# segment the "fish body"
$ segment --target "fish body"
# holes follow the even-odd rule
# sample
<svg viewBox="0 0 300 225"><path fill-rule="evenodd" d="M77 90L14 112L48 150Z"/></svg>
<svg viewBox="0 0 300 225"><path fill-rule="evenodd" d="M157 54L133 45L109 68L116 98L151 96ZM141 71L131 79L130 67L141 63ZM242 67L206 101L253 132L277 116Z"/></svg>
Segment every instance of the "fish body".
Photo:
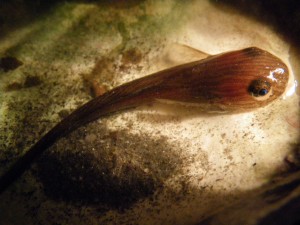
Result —
<svg viewBox="0 0 300 225"><path fill-rule="evenodd" d="M13 182L27 170L35 159L51 146L59 139L77 128L97 119L126 109L132 108L157 100L165 100L199 105L205 112L237 113L252 110L266 105L274 100L283 94L287 85L289 76L288 68L280 59L265 51L255 47L251 47L242 50L234 51L208 57L204 59L181 65L158 72L132 81L117 87L93 99L77 109L55 126L13 164L11 168L0 178L0 194Z"/></svg>

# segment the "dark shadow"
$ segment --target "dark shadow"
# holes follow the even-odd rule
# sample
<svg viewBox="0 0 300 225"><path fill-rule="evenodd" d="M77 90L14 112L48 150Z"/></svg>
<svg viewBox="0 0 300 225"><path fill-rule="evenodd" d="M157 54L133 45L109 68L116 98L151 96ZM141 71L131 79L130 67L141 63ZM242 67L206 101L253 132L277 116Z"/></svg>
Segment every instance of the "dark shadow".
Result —
<svg viewBox="0 0 300 225"><path fill-rule="evenodd" d="M295 45L300 46L300 25L299 27L300 19L300 12L299 14L300 6L300 2L297 0L276 0L272 1L264 0L242 0L244 1L236 0L225 0L221 1L211 0L211 2L225 10L224 5L228 9L233 8L244 15L248 15L254 19L273 27L277 30L279 34L286 38L288 42L290 42Z"/></svg>
<svg viewBox="0 0 300 225"><path fill-rule="evenodd" d="M300 224L300 213L299 215L300 207L300 196L296 197L298 198L293 199L279 209L274 211L264 218L257 224L259 225L296 225Z"/></svg>
<svg viewBox="0 0 300 225"><path fill-rule="evenodd" d="M132 7L144 1L145 0L131 0L127 1L119 0L68 0L64 1L56 0L49 0L45 1L39 0L0 0L0 40L4 37L9 33L15 30L32 23L35 21L40 19L48 13L59 4L63 4L67 2L74 2L90 4L97 4L102 7L127 8Z"/></svg>
<svg viewBox="0 0 300 225"><path fill-rule="evenodd" d="M39 1L29 0L25 0L21 1L17 0L3 1L1 0L0 3L0 39L4 37L8 33L13 31L32 22L37 19L50 10L58 3L60 2L59 0Z"/></svg>
<svg viewBox="0 0 300 225"><path fill-rule="evenodd" d="M161 137L156 140L147 135L142 134L140 135L130 134L129 130L111 131L107 130L106 126L101 125L97 122L93 122L85 127L80 128L65 138L61 140L51 149L44 154L42 158L38 160L38 165L36 174L43 186L46 195L54 200L68 202L80 206L89 205L103 210L117 209L122 211L138 201L151 196L163 186L165 180L177 173L179 173L184 163L179 153L172 148L164 137Z"/></svg>

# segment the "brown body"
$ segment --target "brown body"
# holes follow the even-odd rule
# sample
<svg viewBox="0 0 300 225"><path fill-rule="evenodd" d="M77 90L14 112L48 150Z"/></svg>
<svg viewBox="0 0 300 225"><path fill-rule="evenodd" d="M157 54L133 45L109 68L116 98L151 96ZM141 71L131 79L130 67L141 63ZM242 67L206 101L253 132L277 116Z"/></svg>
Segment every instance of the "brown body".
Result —
<svg viewBox="0 0 300 225"><path fill-rule="evenodd" d="M44 136L18 160L11 168L11 169L0 178L0 194L27 169L29 168L32 162L58 139L79 127L87 123L95 120L103 116L126 109L135 107L158 99L162 99L197 104L208 112L227 112L231 113L252 110L256 108L264 106L278 97L284 92L288 81L288 70L285 64L281 60L269 53L260 49L252 47L242 50L230 52L214 56L201 60L174 67L133 81L120 86L90 101L72 113L53 128Z"/></svg>

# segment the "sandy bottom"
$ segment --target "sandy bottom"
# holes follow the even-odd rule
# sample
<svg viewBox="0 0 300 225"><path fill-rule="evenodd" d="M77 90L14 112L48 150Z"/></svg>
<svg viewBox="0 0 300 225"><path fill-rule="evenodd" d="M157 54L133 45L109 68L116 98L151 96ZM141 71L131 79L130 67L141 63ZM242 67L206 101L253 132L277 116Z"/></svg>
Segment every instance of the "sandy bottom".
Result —
<svg viewBox="0 0 300 225"><path fill-rule="evenodd" d="M267 183L275 175L285 170L284 160L299 140L299 96L295 92L295 74L300 74L299 69L291 64L300 60L290 44L284 41L271 27L226 7L206 1L197 1L187 4L168 0L163 3L147 1L139 4L133 4L130 9L123 7L109 7L105 5L72 3L60 4L43 18L27 25L5 37L0 44L0 55L10 54L24 62L20 68L8 72L0 71L0 124L1 172L5 171L11 161L27 149L48 130L75 108L91 99L90 91L100 86L104 90L168 67L201 58L206 55L253 46L262 48L280 57L290 68L290 81L285 94L268 106L251 112L232 115L207 115L195 107L160 103L150 104L96 121L75 131L55 144L35 165L0 198L0 219L8 224L50 224L56 223L77 224L194 224L217 211L244 198L248 193Z"/></svg>

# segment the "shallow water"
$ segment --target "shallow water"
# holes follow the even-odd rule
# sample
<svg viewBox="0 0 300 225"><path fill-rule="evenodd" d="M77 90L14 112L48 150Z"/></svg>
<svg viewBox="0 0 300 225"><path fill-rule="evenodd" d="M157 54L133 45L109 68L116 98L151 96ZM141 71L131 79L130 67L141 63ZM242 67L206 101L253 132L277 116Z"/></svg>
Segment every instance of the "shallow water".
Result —
<svg viewBox="0 0 300 225"><path fill-rule="evenodd" d="M188 4L170 0L165 2L151 1L131 4L129 9L124 5L66 3L57 5L43 17L9 33L0 41L0 54L13 56L24 63L19 69L0 73L1 103L0 113L1 133L0 139L1 153L1 172L5 171L11 161L25 151L49 129L71 111L91 98L90 89L96 82L105 88L110 88L170 66L204 57L197 50L211 54L253 46L262 48L278 56L289 66L291 76L288 89L282 97L266 107L251 112L232 115L208 115L193 107L158 103L118 114L92 123L79 129L53 146L23 178L14 185L0 200L0 218L10 224L24 221L30 224L53 224L47 218L58 223L95 224L194 224L223 208L243 198L247 193L269 182L271 178L285 169L284 159L299 141L299 97L294 90L294 78L299 79L300 70L292 64L300 59L293 45L271 27L227 7L207 1L193 1ZM192 48L185 48L183 55L180 51L183 44Z"/></svg>

